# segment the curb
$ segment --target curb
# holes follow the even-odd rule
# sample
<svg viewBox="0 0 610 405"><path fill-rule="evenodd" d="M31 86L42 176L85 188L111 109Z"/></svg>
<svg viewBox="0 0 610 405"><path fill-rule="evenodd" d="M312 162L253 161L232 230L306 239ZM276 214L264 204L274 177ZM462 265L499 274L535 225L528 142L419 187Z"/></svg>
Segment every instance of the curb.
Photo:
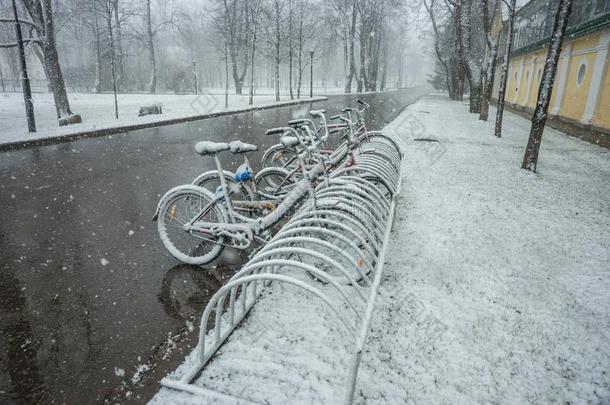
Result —
<svg viewBox="0 0 610 405"><path fill-rule="evenodd" d="M39 146L43 146L73 141L122 133L149 128L207 119L250 112L294 105L305 104L323 101L327 101L329 97L316 97L306 99L289 101L270 104L265 104L226 111L221 111L184 117L166 119L154 122L127 125L109 128L88 130L74 133L22 141L17 141L0 144L0 152L13 151Z"/></svg>

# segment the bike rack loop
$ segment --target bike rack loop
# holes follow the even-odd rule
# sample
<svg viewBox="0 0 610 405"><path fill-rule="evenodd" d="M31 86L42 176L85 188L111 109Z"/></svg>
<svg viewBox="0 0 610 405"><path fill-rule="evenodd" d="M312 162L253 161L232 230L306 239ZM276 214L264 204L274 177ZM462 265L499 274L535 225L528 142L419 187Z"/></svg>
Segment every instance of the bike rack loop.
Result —
<svg viewBox="0 0 610 405"><path fill-rule="evenodd" d="M323 187L317 187L313 199L309 199L283 229L212 297L206 306L201 320L199 342L196 349L196 363L180 377L179 381L164 378L161 384L169 388L226 399L238 399L231 396L193 385L194 381L208 362L248 313L260 296L264 288L257 291L258 284L287 283L301 289L320 299L344 326L348 335L354 337L354 346L345 393L345 403L350 404L353 400L360 362L369 331L374 307L384 265L386 249L394 219L397 193L401 185L399 173L391 176L388 164L376 166L382 162L375 162L369 167L348 167L334 172L333 185L327 190ZM366 282L364 287L353 283L353 276L350 284L353 291L368 290L368 299L361 293L356 295L365 306L362 316L349 296L349 291L339 285L335 277L312 265L289 259L278 259L273 257L297 253L323 261L327 265L347 277L349 273L340 263L324 254L294 246L295 243L315 243L335 252L350 263L355 264L347 251L316 237L322 234L330 235L341 240L354 252L361 251L361 258L369 255L375 259L374 269L368 265L368 273L373 273L372 283L357 265L352 266ZM311 273L329 283L322 286L317 282L279 273L284 269L296 269ZM383 207L382 212L364 217L357 212L371 207L374 202ZM365 178L375 177L393 194L389 200L373 183ZM336 295L348 305L354 315L348 316L343 307L337 306ZM370 196L365 196L358 190L365 184L372 187ZM208 335L207 324L213 311L215 315L214 326ZM334 300L324 292L336 291ZM341 203L341 208L328 204L333 201ZM391 180L388 185L381 176L388 176ZM224 302L229 295L229 306L225 309ZM357 240L359 244L349 242L349 238ZM236 311L238 302L241 306L241 311ZM361 178L356 173L366 176ZM316 205L323 205L322 210ZM223 331L223 323L227 324Z"/></svg>

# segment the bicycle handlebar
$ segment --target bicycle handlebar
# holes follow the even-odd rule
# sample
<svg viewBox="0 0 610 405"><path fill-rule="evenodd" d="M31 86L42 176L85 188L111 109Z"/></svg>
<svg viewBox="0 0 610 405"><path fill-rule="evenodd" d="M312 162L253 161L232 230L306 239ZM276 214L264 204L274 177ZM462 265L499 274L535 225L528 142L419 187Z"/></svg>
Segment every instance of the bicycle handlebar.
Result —
<svg viewBox="0 0 610 405"><path fill-rule="evenodd" d="M279 128L274 128L270 129L265 132L266 135L272 135L283 134L292 130L292 128L286 127L277 127Z"/></svg>

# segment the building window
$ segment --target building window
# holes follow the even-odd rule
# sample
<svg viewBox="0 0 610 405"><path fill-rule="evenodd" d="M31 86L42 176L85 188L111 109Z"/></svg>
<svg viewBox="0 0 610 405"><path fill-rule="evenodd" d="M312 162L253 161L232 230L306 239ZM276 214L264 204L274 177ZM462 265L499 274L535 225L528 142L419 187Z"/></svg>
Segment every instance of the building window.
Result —
<svg viewBox="0 0 610 405"><path fill-rule="evenodd" d="M584 61L580 66L578 71L577 82L580 87L583 83L586 77L587 69L586 63Z"/></svg>
<svg viewBox="0 0 610 405"><path fill-rule="evenodd" d="M538 83L540 83L542 78L542 73L543 69L541 67L538 71L537 76Z"/></svg>

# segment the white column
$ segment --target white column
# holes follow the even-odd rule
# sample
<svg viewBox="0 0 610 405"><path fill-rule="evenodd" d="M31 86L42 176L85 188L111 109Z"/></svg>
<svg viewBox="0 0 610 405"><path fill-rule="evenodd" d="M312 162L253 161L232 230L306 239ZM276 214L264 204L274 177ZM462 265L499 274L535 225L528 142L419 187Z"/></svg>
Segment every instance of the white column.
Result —
<svg viewBox="0 0 610 405"><path fill-rule="evenodd" d="M565 91L571 58L572 43L571 42L564 45L561 56L560 65L558 69L558 75L556 84L553 91L557 91L555 101L551 110L551 115L559 115L561 108Z"/></svg>
<svg viewBox="0 0 610 405"><path fill-rule="evenodd" d="M525 62L525 56L524 56L521 61L520 66L518 72L516 86L517 91L515 93L514 97L512 101L513 104L517 104L519 93L520 90L521 92L521 84L522 78Z"/></svg>
<svg viewBox="0 0 610 405"><path fill-rule="evenodd" d="M591 124L592 121L595 114L600 95L604 77L610 42L610 30L601 35L597 51L597 55L594 68L586 106L581 122L584 124Z"/></svg>

